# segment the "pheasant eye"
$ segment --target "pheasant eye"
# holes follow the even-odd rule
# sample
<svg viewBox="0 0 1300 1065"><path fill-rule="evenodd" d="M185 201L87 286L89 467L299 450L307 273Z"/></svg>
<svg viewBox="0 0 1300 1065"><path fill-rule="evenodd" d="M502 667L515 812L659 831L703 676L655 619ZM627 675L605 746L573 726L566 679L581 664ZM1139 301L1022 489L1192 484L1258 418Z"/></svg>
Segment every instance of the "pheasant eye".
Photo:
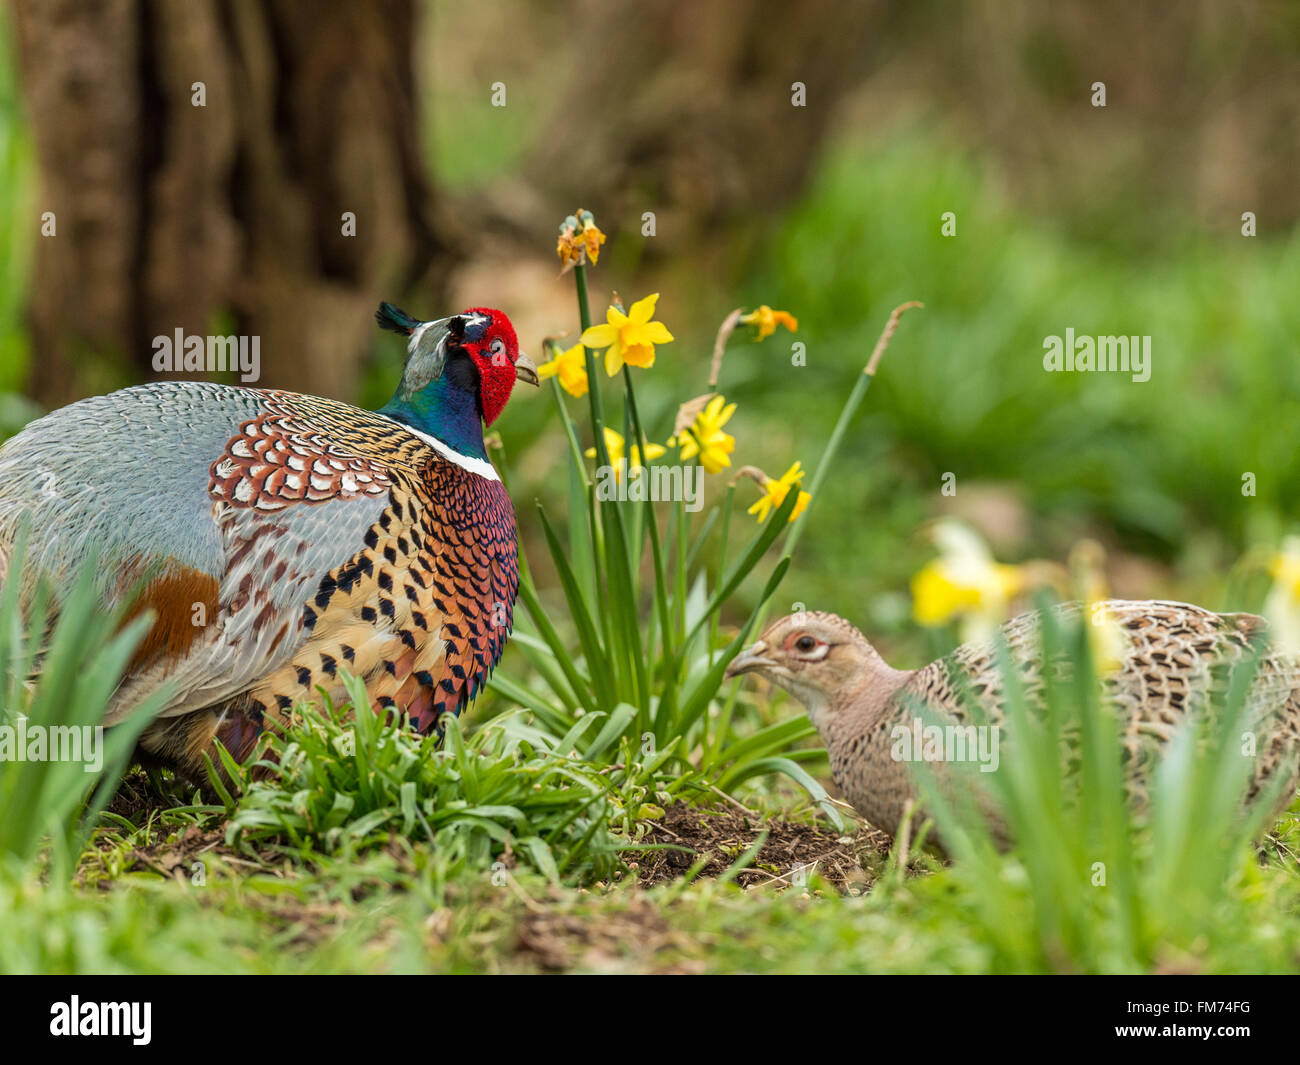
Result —
<svg viewBox="0 0 1300 1065"><path fill-rule="evenodd" d="M812 636L805 635L796 640L796 649L802 652L811 652L816 646L816 641Z"/></svg>
<svg viewBox="0 0 1300 1065"><path fill-rule="evenodd" d="M502 365L507 363L505 342L502 339L498 338L492 341L490 348L492 359L494 365Z"/></svg>

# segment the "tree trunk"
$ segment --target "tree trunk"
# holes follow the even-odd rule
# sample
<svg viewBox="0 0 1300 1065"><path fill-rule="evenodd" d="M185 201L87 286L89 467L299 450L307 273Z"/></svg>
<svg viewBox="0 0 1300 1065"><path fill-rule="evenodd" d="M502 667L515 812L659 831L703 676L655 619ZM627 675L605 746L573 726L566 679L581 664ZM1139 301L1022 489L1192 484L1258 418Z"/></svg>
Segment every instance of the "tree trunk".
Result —
<svg viewBox="0 0 1300 1065"><path fill-rule="evenodd" d="M421 279L434 306L449 268L431 222L432 202L419 148L411 49L414 33L413 0L248 3L235 0L14 0L14 20L23 84L40 170L38 210L54 213L56 232L39 240L28 310L33 351L32 393L52 406L101 389L109 375L88 373L87 356L109 356L132 379L152 376L154 336L243 334L260 337L261 384L350 397L371 333L373 304ZM345 235L345 212L355 215L355 235Z"/></svg>
<svg viewBox="0 0 1300 1065"><path fill-rule="evenodd" d="M755 217L787 203L801 191L840 103L876 63L873 32L889 12L884 2L843 3L838 0L715 0L697 5L671 0L611 3L606 0L573 0L568 21L590 45L570 74L570 83L548 136L540 137L525 170L531 181L547 194L541 202L599 207L598 218L640 217L642 211L655 210L663 248L700 239L701 232Z"/></svg>

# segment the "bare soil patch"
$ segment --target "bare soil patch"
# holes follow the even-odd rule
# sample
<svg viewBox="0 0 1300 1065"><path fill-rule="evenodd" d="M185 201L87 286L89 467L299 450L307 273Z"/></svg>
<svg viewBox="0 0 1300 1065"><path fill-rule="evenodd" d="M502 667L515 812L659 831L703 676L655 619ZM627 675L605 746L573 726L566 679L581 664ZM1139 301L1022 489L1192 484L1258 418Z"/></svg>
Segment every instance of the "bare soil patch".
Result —
<svg viewBox="0 0 1300 1065"><path fill-rule="evenodd" d="M887 854L890 838L870 827L852 836L841 836L813 824L751 817L738 810L722 807L708 809L678 802L665 810L665 816L648 822L651 830L643 842L662 845L664 849L625 854L642 884L648 886L681 878L701 856L707 860L699 876L709 878L722 876L765 830L768 835L752 864L734 877L736 883L744 887L766 884L790 886L804 881L814 873L835 887L870 884L862 860L873 854Z"/></svg>

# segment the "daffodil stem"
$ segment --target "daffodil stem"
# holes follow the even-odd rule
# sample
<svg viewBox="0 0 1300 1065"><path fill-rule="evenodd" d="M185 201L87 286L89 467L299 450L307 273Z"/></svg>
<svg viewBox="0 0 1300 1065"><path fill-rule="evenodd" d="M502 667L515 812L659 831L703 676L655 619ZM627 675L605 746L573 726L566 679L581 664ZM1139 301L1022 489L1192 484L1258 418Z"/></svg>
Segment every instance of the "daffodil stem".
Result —
<svg viewBox="0 0 1300 1065"><path fill-rule="evenodd" d="M675 720L677 710L676 659L675 640L671 625L665 585L666 579L663 554L654 505L648 494L645 506L645 513L651 545L655 579L655 607L662 633L663 693L664 713L658 720L671 722ZM629 436L636 442L642 464L649 467L648 442L642 427L629 368L625 363L623 370L627 411L630 422ZM644 648L647 660L652 660L652 642ZM632 466L630 460L631 450L629 446L629 478Z"/></svg>
<svg viewBox="0 0 1300 1065"><path fill-rule="evenodd" d="M722 505L723 509L717 567L717 583L721 584L726 567L729 533L736 489L734 481L727 485L725 500ZM712 667L714 660L714 650L716 646L720 612L715 612L711 620L709 645L709 663Z"/></svg>
<svg viewBox="0 0 1300 1065"><path fill-rule="evenodd" d="M796 521L787 536L783 558L791 557L807 522L807 511L816 501L821 487L839 450L848 429L872 383L881 358L905 310L925 306L916 300L901 305L893 310L864 370L859 376L851 393L843 408L813 475L809 488L811 499L800 521Z"/></svg>
<svg viewBox="0 0 1300 1065"><path fill-rule="evenodd" d="M808 490L811 496L809 507L817 500L818 494L853 419L874 378L864 373L860 375L840 415L814 472ZM808 507L799 520L794 522L787 536L783 556L791 557L805 527ZM797 491L800 487L796 484L793 490Z"/></svg>
<svg viewBox="0 0 1300 1065"><path fill-rule="evenodd" d="M735 328L742 314L742 308L736 308L723 321L716 335L708 382L708 389L710 393L716 392L727 342Z"/></svg>
<svg viewBox="0 0 1300 1065"><path fill-rule="evenodd" d="M573 423L564 405L563 394L558 382L558 377L551 377L552 394L569 444L572 459L584 485L589 486L590 482L580 446L575 433Z"/></svg>
<svg viewBox="0 0 1300 1065"><path fill-rule="evenodd" d="M791 559L808 519L808 511L816 503L820 489L841 446L850 425L873 382L880 359L893 334L902 315L907 309L923 305L914 301L900 306L893 311L864 370L859 376L842 410L812 477L809 489L811 499L801 518L793 523L787 535L782 559ZM767 604L763 604L754 629L761 631L767 612ZM790 490L798 492L798 484Z"/></svg>
<svg viewBox="0 0 1300 1065"><path fill-rule="evenodd" d="M578 265L574 267L575 284L577 295L581 328L585 331L591 324L591 320L585 270L584 265Z"/></svg>
<svg viewBox="0 0 1300 1065"><path fill-rule="evenodd" d="M588 392L597 461L598 465L609 466L610 462L604 435L604 418L595 353L584 345L584 350L588 383ZM577 265L574 269L575 282L581 331L585 332L592 325L589 303L585 266Z"/></svg>
<svg viewBox="0 0 1300 1065"><path fill-rule="evenodd" d="M689 530L689 520L686 512L684 499L678 498L676 507L677 537L680 563L677 568L676 577L676 593L677 623L680 631L686 631L686 607L688 576L687 569L689 562L688 548Z"/></svg>

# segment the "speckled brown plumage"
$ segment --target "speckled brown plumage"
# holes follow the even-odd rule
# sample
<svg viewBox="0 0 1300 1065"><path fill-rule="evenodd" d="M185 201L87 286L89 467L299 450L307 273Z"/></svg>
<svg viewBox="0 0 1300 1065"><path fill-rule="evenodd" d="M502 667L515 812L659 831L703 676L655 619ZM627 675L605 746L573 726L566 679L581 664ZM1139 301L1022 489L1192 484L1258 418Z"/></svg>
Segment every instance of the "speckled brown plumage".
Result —
<svg viewBox="0 0 1300 1065"><path fill-rule="evenodd" d="M927 723L1006 725L1007 706L997 640L968 644L916 671L898 671L888 666L854 626L833 614L807 613L788 616L772 624L762 638L733 662L728 675L755 672L790 691L805 704L828 749L834 779L846 797L873 825L892 832L918 790L911 765L894 757L897 728L909 728L918 717ZM1054 608L1062 629L1097 618L1094 641L1098 659L1113 658L1102 671L1103 695L1115 706L1120 724L1125 781L1135 804L1145 803L1152 767L1186 715L1222 690L1230 667L1253 659L1257 645L1264 650L1247 698L1247 726L1257 734L1256 764L1250 783L1251 796L1278 772L1286 774L1285 796L1293 795L1300 764L1300 667L1294 659L1267 651L1266 621L1251 614L1217 614L1181 602L1108 600L1091 606L1098 613L1085 620L1077 603ZM1035 611L1010 620L1000 629L1031 710L1041 707L1049 669L1064 680L1068 662L1044 663L1040 633L1043 617ZM980 721L971 713L970 697L978 703ZM943 784L947 777L939 764L935 774Z"/></svg>

